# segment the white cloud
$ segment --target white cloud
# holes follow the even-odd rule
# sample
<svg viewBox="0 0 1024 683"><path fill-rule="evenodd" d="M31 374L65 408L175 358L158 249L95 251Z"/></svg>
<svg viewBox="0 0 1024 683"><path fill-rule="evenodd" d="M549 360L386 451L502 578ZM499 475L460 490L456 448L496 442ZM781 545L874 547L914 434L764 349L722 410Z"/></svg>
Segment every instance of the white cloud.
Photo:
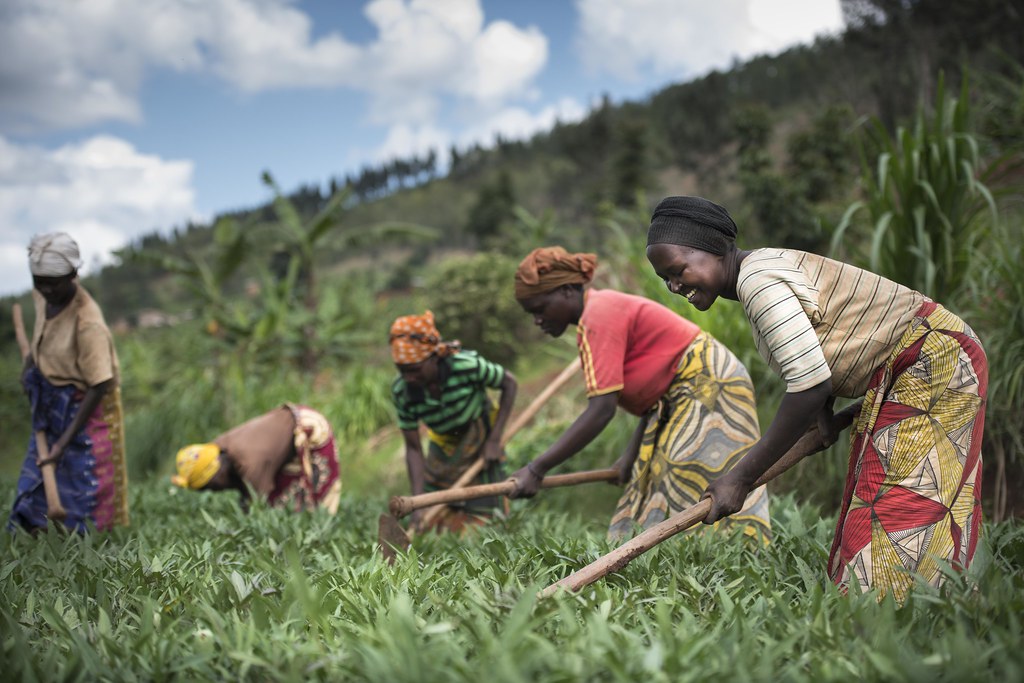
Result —
<svg viewBox="0 0 1024 683"><path fill-rule="evenodd" d="M842 23L838 0L719 0L715 2L700 0L576 0L580 21L577 44L583 60L591 70L628 80L635 79L641 69L650 70L662 76L680 79L694 76L713 68L727 67L734 58L747 58L759 53L774 52L799 42L809 42L816 34L840 31Z"/></svg>
<svg viewBox="0 0 1024 683"><path fill-rule="evenodd" d="M289 87L326 88L345 87L369 93L375 118L381 122L417 121L436 112L439 97L452 96L473 102L494 103L523 94L547 60L547 40L534 26L522 29L504 21L485 22L480 0L371 0L363 11L379 33L375 41L363 46L348 41L337 31L313 38L311 18L290 0L106 0L102 2L68 2L64 0L6 0L0 8L0 44L5 46L0 66L0 131L22 133L87 125L111 120L138 121L141 116L137 98L146 73L156 68L213 73L246 93Z"/></svg>
<svg viewBox="0 0 1024 683"><path fill-rule="evenodd" d="M79 242L87 272L90 265L110 262L110 251L121 247L136 237L189 220L203 220L196 210L192 182L193 166L191 161L169 160L140 153L130 144L111 136L97 136L82 142L50 151L35 147L19 145L0 137L0 223L4 228L0 242L0 295L20 292L32 287L25 252L31 236L39 232L66 231Z"/></svg>
<svg viewBox="0 0 1024 683"><path fill-rule="evenodd" d="M536 27L521 31L508 22L499 21L491 24L472 45L471 53L462 58L463 68L454 78L454 86L468 96L477 100L494 101L505 97L509 94L522 92L547 61L547 40Z"/></svg>
<svg viewBox="0 0 1024 683"><path fill-rule="evenodd" d="M378 123L416 123L432 117L438 109L440 96L450 95L478 105L487 106L527 93L531 82L548 60L547 40L537 28L520 29L505 21L496 21L485 25L480 0L374 0L366 6L365 15L378 28L379 40L366 48L361 71L364 77L358 86L373 94L372 117Z"/></svg>

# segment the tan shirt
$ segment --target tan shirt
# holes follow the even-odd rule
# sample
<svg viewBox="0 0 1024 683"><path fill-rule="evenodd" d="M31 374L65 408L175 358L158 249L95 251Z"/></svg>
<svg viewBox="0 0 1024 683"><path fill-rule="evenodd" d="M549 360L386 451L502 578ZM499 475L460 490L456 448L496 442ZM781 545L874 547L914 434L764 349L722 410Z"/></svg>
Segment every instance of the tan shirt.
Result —
<svg viewBox="0 0 1024 683"><path fill-rule="evenodd" d="M294 443L295 421L290 408L281 406L235 427L214 439L214 443L222 449L243 480L250 484L258 492L267 496L274 490L276 474L295 454Z"/></svg>
<svg viewBox="0 0 1024 683"><path fill-rule="evenodd" d="M831 378L833 395L854 398L864 394L874 372L889 356L926 298L922 294L868 271L817 255L789 249L756 249L744 259L739 270L737 293L752 327L754 339L760 354L787 383L787 392L803 391Z"/></svg>
<svg viewBox="0 0 1024 683"><path fill-rule="evenodd" d="M105 322L100 308L84 288L78 284L76 293L69 304L52 319L46 320L46 301L37 290L32 291L36 315L31 349L35 364L50 383L56 386L73 385L82 391L111 379L119 382L119 364L111 333Z"/></svg>

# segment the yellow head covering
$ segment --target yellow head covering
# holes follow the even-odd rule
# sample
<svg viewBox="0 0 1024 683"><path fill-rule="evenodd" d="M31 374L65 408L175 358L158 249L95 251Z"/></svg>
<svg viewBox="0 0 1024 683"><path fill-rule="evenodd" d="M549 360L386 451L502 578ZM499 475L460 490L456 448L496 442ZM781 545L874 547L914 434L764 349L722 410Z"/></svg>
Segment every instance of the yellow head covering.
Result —
<svg viewBox="0 0 1024 683"><path fill-rule="evenodd" d="M212 478L217 472L220 466L219 456L221 450L216 444L210 443L203 444L192 444L179 450L176 457L177 474L171 477L172 483L183 488L202 489Z"/></svg>
<svg viewBox="0 0 1024 683"><path fill-rule="evenodd" d="M423 315L410 315L397 318L392 324L389 337L392 356L395 363L399 365L417 364L436 354L442 357L458 352L461 345L457 341L443 342L435 325L433 313L428 309Z"/></svg>

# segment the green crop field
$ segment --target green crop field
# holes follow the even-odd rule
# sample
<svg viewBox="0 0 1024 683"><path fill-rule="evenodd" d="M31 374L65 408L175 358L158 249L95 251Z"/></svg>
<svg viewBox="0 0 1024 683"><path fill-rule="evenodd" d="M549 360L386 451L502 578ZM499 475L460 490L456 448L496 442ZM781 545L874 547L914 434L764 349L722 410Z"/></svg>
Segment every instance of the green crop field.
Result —
<svg viewBox="0 0 1024 683"><path fill-rule="evenodd" d="M827 582L823 570L833 522L786 496L774 499L775 542L768 548L753 548L739 538L693 535L669 541L581 594L537 601L535 591L610 549L603 536L604 518L590 520L534 502L516 503L510 516L469 537L433 536L416 538L412 552L389 567L376 550L377 516L386 501L347 498L335 518L321 514L294 515L258 506L246 516L230 495L176 491L153 479L132 488L133 526L91 536L0 534L0 613L4 680L235 680L502 681L973 680L1013 681L1024 677L1021 623L1024 607L1024 530L1015 522L986 526L977 559L968 576L951 575L942 591L919 587L904 608L863 595L842 596Z"/></svg>

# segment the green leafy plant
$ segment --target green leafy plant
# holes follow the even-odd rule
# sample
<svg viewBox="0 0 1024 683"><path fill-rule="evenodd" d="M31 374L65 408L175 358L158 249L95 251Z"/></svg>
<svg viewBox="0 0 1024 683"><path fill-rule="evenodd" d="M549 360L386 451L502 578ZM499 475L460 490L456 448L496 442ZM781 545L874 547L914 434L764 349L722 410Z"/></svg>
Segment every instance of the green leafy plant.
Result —
<svg viewBox="0 0 1024 683"><path fill-rule="evenodd" d="M522 351L523 345L531 340L532 321L515 301L513 294L514 275L519 261L493 252L470 256L453 256L440 263L428 278L425 289L430 292L428 306L434 312L439 330L446 339L460 339L465 348L474 350L490 360L512 367Z"/></svg>
<svg viewBox="0 0 1024 683"><path fill-rule="evenodd" d="M868 596L840 595L823 576L824 552L834 523L788 497L774 501L774 543L757 549L734 537L695 533L666 542L578 595L537 601L536 590L609 550L602 517L582 517L565 509L541 510L531 502L516 503L511 515L462 538L454 534L417 536L412 551L388 566L376 548L377 515L386 502L381 495L345 495L337 515L284 513L259 504L242 514L233 495L182 491L154 479L132 488L133 526L100 536L0 534L0 666L10 680L293 680L479 681L482 675L501 683L540 680L656 681L757 680L975 680L978 675L1011 681L1024 664L1019 638L1024 591L1024 528L1010 523L986 526L976 562L965 576L951 574L944 589L918 586L904 609Z"/></svg>
<svg viewBox="0 0 1024 683"><path fill-rule="evenodd" d="M387 222L361 227L345 225L341 218L350 193L348 187L338 190L312 218L304 220L292 202L280 189L269 172L263 172L263 181L274 193L273 207L278 220L277 224L286 239L280 249L288 256L284 277L272 284L264 274L266 296L264 314L255 325L259 341L276 341L284 337L286 344L299 349L302 368L308 371L315 370L323 353L333 343L334 337L325 328L337 333L337 326L330 323L340 311L338 297L330 298L325 309L320 308L319 278L316 274L316 250L331 232L340 233L341 248L397 240L428 240L436 237L436 231L427 227L401 222Z"/></svg>
<svg viewBox="0 0 1024 683"><path fill-rule="evenodd" d="M940 301L950 301L965 286L975 253L989 226L997 220L996 202L984 181L984 165L979 152L979 143L970 128L968 86L965 78L958 99L947 98L943 81L940 77L933 114L920 109L912 128L899 127L892 137L877 118L866 122L859 146L862 161L861 182L864 199L850 205L833 234L832 253L840 253L850 230L869 246L865 253L854 252L867 268ZM986 211L992 220L982 220ZM861 244L859 240L849 240L850 244Z"/></svg>
<svg viewBox="0 0 1024 683"><path fill-rule="evenodd" d="M992 488L992 512L997 521L1005 518L1016 497L1011 495L1011 482L1018 478L1024 463L1024 436L1020 429L1020 417L1024 412L1024 338L1024 313L1020 304L1024 299L1024 278L1021 271L1024 255L1021 238L1024 233L1024 221L1018 214L1003 225L995 235L995 243L999 246L981 257L977 272L971 280L970 297L970 320L979 332L989 363L989 399L986 407L985 440L985 459L993 458L995 462L995 477L984 485Z"/></svg>

